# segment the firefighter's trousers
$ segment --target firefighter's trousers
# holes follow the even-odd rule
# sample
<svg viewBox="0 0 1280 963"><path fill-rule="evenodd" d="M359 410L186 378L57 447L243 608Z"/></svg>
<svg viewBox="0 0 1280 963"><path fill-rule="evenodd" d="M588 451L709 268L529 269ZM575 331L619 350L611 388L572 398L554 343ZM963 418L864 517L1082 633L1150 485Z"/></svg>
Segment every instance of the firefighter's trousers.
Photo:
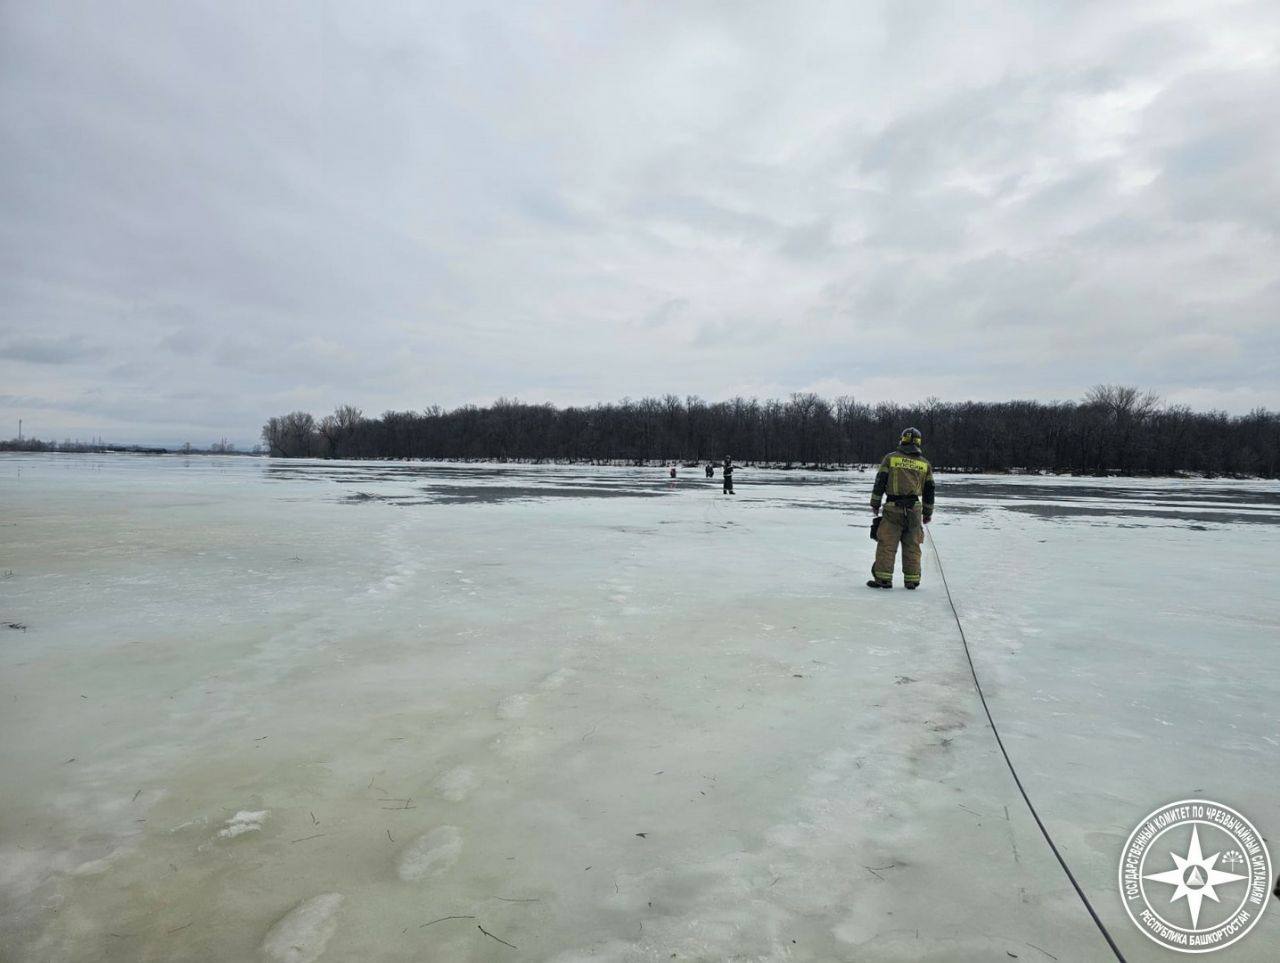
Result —
<svg viewBox="0 0 1280 963"><path fill-rule="evenodd" d="M919 583L921 576L922 545L924 538L923 511L919 503L908 507L887 503L882 509L882 520L878 529L877 546L872 576L879 581L891 582L895 565L895 557L900 542L902 547L902 570L905 583Z"/></svg>

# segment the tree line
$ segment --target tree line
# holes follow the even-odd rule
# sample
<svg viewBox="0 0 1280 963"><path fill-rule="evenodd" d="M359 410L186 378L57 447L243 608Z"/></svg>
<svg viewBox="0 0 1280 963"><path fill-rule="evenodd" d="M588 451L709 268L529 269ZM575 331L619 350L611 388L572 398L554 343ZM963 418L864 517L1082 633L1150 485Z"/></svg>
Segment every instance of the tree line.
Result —
<svg viewBox="0 0 1280 963"><path fill-rule="evenodd" d="M1280 477L1280 413L1259 409L1242 416L1164 404L1156 395L1127 386L1098 385L1079 402L943 402L933 398L917 404L865 403L844 396L831 401L814 394L794 394L786 400L735 399L718 402L672 396L566 408L501 399L490 405L389 412L372 419L348 404L319 419L302 410L269 419L261 437L271 456L284 457L562 461L629 463L720 461L726 454L743 463L818 467L875 462L894 445L903 426L916 426L924 433L926 454L940 470L999 472L1020 469L1083 474L1104 473L1170 475L1182 472Z"/></svg>

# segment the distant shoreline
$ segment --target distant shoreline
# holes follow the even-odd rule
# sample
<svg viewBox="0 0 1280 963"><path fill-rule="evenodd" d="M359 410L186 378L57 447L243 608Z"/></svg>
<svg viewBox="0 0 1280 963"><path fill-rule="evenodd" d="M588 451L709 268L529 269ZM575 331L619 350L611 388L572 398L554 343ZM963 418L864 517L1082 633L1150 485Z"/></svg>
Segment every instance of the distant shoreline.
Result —
<svg viewBox="0 0 1280 963"><path fill-rule="evenodd" d="M132 454L155 455L173 454L178 455L222 455L266 457L266 452L258 451L229 449L225 450L169 448L157 446L103 444L23 442L8 441L0 443L0 454Z"/></svg>

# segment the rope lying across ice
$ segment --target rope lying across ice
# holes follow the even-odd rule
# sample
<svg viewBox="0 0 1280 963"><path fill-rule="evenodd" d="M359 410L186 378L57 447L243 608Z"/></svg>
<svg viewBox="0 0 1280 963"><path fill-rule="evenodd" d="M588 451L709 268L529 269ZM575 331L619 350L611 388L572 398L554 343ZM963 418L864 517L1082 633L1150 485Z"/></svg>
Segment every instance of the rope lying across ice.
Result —
<svg viewBox="0 0 1280 963"><path fill-rule="evenodd" d="M1084 892L1055 843L1030 798L1006 749L990 710L971 655L965 632L949 588L941 558L931 532L926 528L930 544L961 639L974 683L997 744L1015 783L1028 809L1057 860L1086 909L1117 959L1125 963L1125 958Z"/></svg>

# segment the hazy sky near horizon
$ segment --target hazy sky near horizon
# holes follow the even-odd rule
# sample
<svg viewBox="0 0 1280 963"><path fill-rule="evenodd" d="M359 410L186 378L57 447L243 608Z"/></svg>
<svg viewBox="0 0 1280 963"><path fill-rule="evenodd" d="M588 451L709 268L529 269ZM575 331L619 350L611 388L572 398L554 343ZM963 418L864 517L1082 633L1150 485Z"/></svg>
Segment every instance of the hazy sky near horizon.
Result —
<svg viewBox="0 0 1280 963"><path fill-rule="evenodd" d="M222 436L251 445L268 415L352 403L370 412L511 398L578 404L661 393L778 396L805 389L866 400L1075 398L1097 381L1132 383L1197 408L1280 407L1280 22L1276 2L742 3L547 2L47 3L0 2L0 436L24 419L29 435L204 444Z"/></svg>

